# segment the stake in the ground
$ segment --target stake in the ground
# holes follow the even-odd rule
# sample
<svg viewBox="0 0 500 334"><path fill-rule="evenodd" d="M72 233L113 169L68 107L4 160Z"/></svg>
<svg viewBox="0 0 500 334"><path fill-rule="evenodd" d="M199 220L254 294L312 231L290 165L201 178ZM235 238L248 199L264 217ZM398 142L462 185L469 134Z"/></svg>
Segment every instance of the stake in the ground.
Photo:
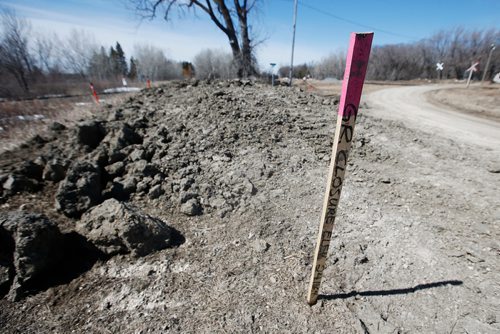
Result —
<svg viewBox="0 0 500 334"><path fill-rule="evenodd" d="M373 38L373 33L352 33L348 52L340 102L331 160L318 237L315 253L307 301L310 305L314 305L317 301L322 276L325 265L343 182L350 148L353 137L355 122L360 100Z"/></svg>
<svg viewBox="0 0 500 334"><path fill-rule="evenodd" d="M95 103L98 104L99 104L99 98L95 89L92 83L90 82L89 84L91 92L94 98Z"/></svg>

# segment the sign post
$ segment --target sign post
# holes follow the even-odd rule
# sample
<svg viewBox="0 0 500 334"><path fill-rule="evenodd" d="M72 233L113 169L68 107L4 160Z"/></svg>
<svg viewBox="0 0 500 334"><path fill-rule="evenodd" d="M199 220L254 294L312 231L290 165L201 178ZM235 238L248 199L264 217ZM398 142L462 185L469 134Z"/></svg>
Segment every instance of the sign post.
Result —
<svg viewBox="0 0 500 334"><path fill-rule="evenodd" d="M440 62L436 63L436 69L438 72L438 79L441 80L442 78L442 72L444 67L444 63L443 62L439 63Z"/></svg>
<svg viewBox="0 0 500 334"><path fill-rule="evenodd" d="M474 62L471 67L466 70L466 72L469 71L469 74L466 87L467 88L469 87L471 79L473 72L476 72L477 70L477 65L479 65L479 62Z"/></svg>
<svg viewBox="0 0 500 334"><path fill-rule="evenodd" d="M90 89L91 91L93 96L96 103L97 104L99 104L99 98L92 82L89 83Z"/></svg>
<svg viewBox="0 0 500 334"><path fill-rule="evenodd" d="M487 61L481 81L484 82L485 78L486 78L489 66L491 60L492 54L496 47L495 44L491 44L490 51L488 56Z"/></svg>
<svg viewBox="0 0 500 334"><path fill-rule="evenodd" d="M317 242L315 250L314 259L307 300L308 304L312 305L316 304L323 272L324 271L338 204L342 188L350 148L353 137L355 122L359 105L374 33L352 33L351 35L342 87L342 93L339 108L328 178Z"/></svg>
<svg viewBox="0 0 500 334"><path fill-rule="evenodd" d="M272 82L272 86L274 86L274 68L276 65L276 63L270 63L271 68Z"/></svg>

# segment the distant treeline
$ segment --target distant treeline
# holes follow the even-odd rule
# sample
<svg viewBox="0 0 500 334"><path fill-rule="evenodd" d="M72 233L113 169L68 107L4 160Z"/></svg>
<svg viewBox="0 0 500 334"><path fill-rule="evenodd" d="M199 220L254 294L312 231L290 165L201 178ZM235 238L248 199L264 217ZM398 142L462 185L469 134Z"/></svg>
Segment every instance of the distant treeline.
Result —
<svg viewBox="0 0 500 334"><path fill-rule="evenodd" d="M203 79L234 78L237 74L231 54L223 51L210 49L202 50L194 57L193 64L187 61L178 62L168 59L162 49L149 45L134 45L134 56L127 58L120 42L108 47L98 45L93 35L81 30L72 30L67 38L61 39L57 34L45 35L33 33L30 22L24 18L17 16L14 11L0 8L0 98L18 98L54 94L77 94L88 93L88 83L92 82L97 89L121 85L125 81L132 83L143 83L147 80L157 81L195 77Z"/></svg>
<svg viewBox="0 0 500 334"><path fill-rule="evenodd" d="M162 49L148 45L135 45L134 56L127 58L120 43L107 47L98 45L92 35L83 31L73 30L66 39L62 39L55 34L45 35L33 33L30 23L25 19L17 16L14 11L0 8L0 97L15 98L51 94L77 94L88 88L86 84L91 81L98 89L122 84L123 79L133 82L143 82L149 79L154 81L194 77L202 79L213 78L234 78L237 74L232 55L224 51L208 49L200 51L193 59L193 63L173 61L167 58ZM456 28L448 31L441 31L429 38L414 43L377 46L373 46L367 77L372 80L390 80L429 79L437 78L436 62L444 63L442 79L462 79L472 62L480 61L479 71L475 73L475 78L482 78L487 60L493 45L500 45L500 29L480 30L469 30L462 28ZM332 78L342 79L345 65L345 53L339 51L317 62L294 66L294 77L299 78L310 76L317 79ZM500 47L492 55L486 78L491 79L496 72L500 71ZM277 71L281 77L288 77L290 68L284 65ZM270 73L260 73L267 78Z"/></svg>
<svg viewBox="0 0 500 334"><path fill-rule="evenodd" d="M88 93L88 82L93 82L97 89L123 84L124 80L130 82L144 82L148 80L157 81L190 77L194 75L194 66L188 62L176 62L167 58L162 49L149 45L135 45L133 57L127 58L120 43L107 47L98 45L92 35L82 30L72 30L67 38L61 39L57 34L43 35L34 33L29 21L16 15L14 11L0 8L0 97L17 98L53 94L75 94ZM225 76L231 75L227 59L223 57L217 61L208 61L199 56L200 72L216 77L215 71L220 72ZM209 55L220 56L203 50L200 54ZM203 66L216 66L216 70L203 68ZM226 69L221 70L221 62Z"/></svg>
<svg viewBox="0 0 500 334"><path fill-rule="evenodd" d="M495 73L500 71L500 29L476 30L470 30L460 27L451 30L441 31L426 39L414 43L374 46L371 53L367 76L368 80L394 80L433 79L438 78L439 73L436 69L436 62L444 63L442 74L442 79L463 79L466 71L473 62L479 61L479 71L475 73L475 78L482 78L488 57L494 44L497 48L493 51L486 78L491 79ZM302 78L308 75L320 79L331 77L341 79L344 72L346 55L342 51L331 55L318 62L294 66L294 77ZM284 66L279 69L279 76L288 76L290 66Z"/></svg>

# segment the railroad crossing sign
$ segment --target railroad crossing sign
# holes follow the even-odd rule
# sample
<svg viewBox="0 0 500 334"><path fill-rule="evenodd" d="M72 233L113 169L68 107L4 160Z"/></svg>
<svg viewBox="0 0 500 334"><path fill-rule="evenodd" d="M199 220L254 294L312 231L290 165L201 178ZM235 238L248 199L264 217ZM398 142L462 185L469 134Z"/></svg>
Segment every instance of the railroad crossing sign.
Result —
<svg viewBox="0 0 500 334"><path fill-rule="evenodd" d="M442 62L437 62L436 65L436 69L438 72L438 80L441 80L442 78L442 72L444 67L444 63Z"/></svg>
<svg viewBox="0 0 500 334"><path fill-rule="evenodd" d="M467 73L467 71L476 72L478 70L477 67L479 64L479 62L474 62L476 63L473 63L471 67L466 70Z"/></svg>
<svg viewBox="0 0 500 334"><path fill-rule="evenodd" d="M466 72L469 71L469 74L466 87L467 88L469 87L472 76L472 73L478 71L477 67L479 64L479 62L474 62L471 67L466 70Z"/></svg>

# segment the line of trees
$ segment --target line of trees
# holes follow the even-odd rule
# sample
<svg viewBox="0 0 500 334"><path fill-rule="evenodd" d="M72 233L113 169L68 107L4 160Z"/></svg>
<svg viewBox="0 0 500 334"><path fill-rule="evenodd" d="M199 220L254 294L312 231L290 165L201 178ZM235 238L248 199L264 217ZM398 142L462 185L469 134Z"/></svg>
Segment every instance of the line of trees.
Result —
<svg viewBox="0 0 500 334"><path fill-rule="evenodd" d="M50 35L40 35L34 34L29 21L16 15L14 11L2 8L0 15L0 97L16 97L58 93L67 93L71 87L78 86L83 87L82 83L90 81L95 83L106 82L110 84L121 84L123 77L132 80L165 80L183 77L183 66L190 69L189 76L193 72L192 65L188 62L181 63L169 60L161 49L150 45L136 45L134 49L134 57L127 58L123 49L119 42L108 48L97 44L93 35L81 30L72 30L66 39L59 38L55 33Z"/></svg>
<svg viewBox="0 0 500 334"><path fill-rule="evenodd" d="M257 73L254 67L242 69L250 65L235 61L234 49L230 54L220 50L204 49L194 57L193 62L178 62L168 59L161 49L148 45L137 45L134 49L134 57L127 58L123 49L119 42L110 47L100 46L91 34L82 31L74 30L64 40L55 35L33 35L30 23L10 10L2 9L0 15L0 97L14 97L65 92L68 86L82 85L82 81L105 82L120 84L123 77L132 80L164 80L195 76L200 79L229 78ZM467 68L474 62L479 61L480 65L476 77L481 79L492 45L500 45L500 30L495 28L486 30L469 30L460 27L447 31L441 31L426 39L413 43L375 46L372 51L367 76L369 80L407 80L420 78L437 79L436 62L444 62L444 69L441 74L443 79L463 79ZM295 78L312 77L320 79L332 77L342 79L345 65L345 52L341 51L330 55L319 61L294 66ZM498 48L492 55L486 78L491 79L500 69L500 52ZM287 77L290 70L288 66L283 66L277 71L280 76ZM249 3L242 1L240 5L250 10L255 2Z"/></svg>
<svg viewBox="0 0 500 334"><path fill-rule="evenodd" d="M221 50L209 49L205 49L198 53L193 60L196 76L198 79L223 79L236 78L238 70L233 61L233 58L231 54Z"/></svg>
<svg viewBox="0 0 500 334"><path fill-rule="evenodd" d="M473 62L480 62L478 78L481 78L492 46L500 43L500 29L478 30L467 30L460 27L449 31L441 31L428 38L413 44L391 45L374 48L368 75L371 79L382 80L403 80L417 78L437 78L436 62L444 62L443 78L463 79L466 71ZM487 75L490 79L500 68L500 52L495 52L492 57Z"/></svg>
<svg viewBox="0 0 500 334"><path fill-rule="evenodd" d="M202 79L225 79L237 77L239 69L231 53L214 49L206 49L201 51L194 57L193 62L178 62L168 59L163 50L151 45L136 45L132 57L127 58L121 44L117 41L114 46L107 48L98 44L93 35L81 30L72 30L66 39L59 38L56 34L44 35L33 34L30 24L26 19L16 16L15 12L5 9L1 12L0 37L0 97L17 97L68 92L69 87L79 86L86 87L86 83L90 81L99 86L100 83L121 84L123 78L140 81L150 79L154 81L195 77Z"/></svg>
<svg viewBox="0 0 500 334"><path fill-rule="evenodd" d="M497 49L492 55L486 78L491 79L500 69L500 29L474 30L468 30L462 27L458 27L448 31L443 30L430 37L414 43L376 46L372 49L367 75L368 80L399 80L424 79L433 79L438 78L439 74L436 69L436 62L444 63L444 69L441 74L443 79L463 79L466 71L473 62L480 62L479 71L475 73L476 78L481 78L484 73L485 67L492 45L496 45ZM307 75L320 79L329 78L342 78L344 72L346 55L343 51L332 54L318 62L314 63L298 65L299 71L294 68L295 77L301 78ZM289 68L285 66L279 69L279 75L287 76Z"/></svg>

